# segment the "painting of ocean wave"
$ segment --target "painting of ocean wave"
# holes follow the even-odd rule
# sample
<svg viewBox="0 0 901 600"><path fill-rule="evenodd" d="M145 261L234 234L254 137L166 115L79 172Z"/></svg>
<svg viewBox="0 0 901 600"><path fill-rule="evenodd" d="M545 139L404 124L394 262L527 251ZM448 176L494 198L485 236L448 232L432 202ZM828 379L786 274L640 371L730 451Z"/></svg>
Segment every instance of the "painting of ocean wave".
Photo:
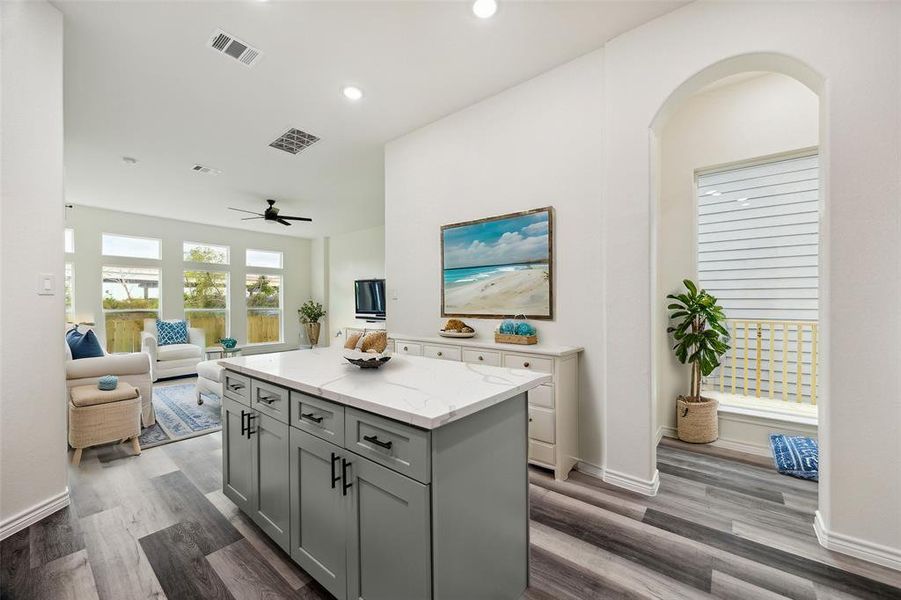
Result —
<svg viewBox="0 0 901 600"><path fill-rule="evenodd" d="M492 317L497 318L523 314L529 318L550 319L553 315L552 209L544 208L531 211L444 226L442 230L442 316Z"/></svg>

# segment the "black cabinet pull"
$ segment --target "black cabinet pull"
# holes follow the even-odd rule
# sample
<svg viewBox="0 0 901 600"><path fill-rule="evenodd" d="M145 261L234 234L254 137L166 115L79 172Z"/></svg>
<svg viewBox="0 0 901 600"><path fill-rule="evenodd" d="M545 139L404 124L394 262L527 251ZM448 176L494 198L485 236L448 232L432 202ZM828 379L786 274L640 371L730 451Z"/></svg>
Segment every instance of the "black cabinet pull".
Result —
<svg viewBox="0 0 901 600"><path fill-rule="evenodd" d="M352 482L348 482L347 469L353 464L349 462L346 459L342 458L342 474L343 484L342 495L345 496L347 495L347 491L352 487Z"/></svg>
<svg viewBox="0 0 901 600"><path fill-rule="evenodd" d="M228 385L229 389L233 390L234 391L245 388L244 384L238 383L233 383Z"/></svg>
<svg viewBox="0 0 901 600"><path fill-rule="evenodd" d="M374 435L372 436L365 436L364 434L363 439L368 442L369 442L386 449L391 449L394 443L391 441L384 442L378 439L378 437Z"/></svg>
<svg viewBox="0 0 901 600"><path fill-rule="evenodd" d="M247 426L245 423L245 418L247 417L247 413L243 410L241 410L241 434L243 437L246 433Z"/></svg>
<svg viewBox="0 0 901 600"><path fill-rule="evenodd" d="M331 454L331 488L335 489L337 483L342 478L336 476L336 464L340 458L333 452Z"/></svg>
<svg viewBox="0 0 901 600"><path fill-rule="evenodd" d="M300 417L313 421L318 424L323 421L323 417L315 414L316 413L302 413Z"/></svg>
<svg viewBox="0 0 901 600"><path fill-rule="evenodd" d="M251 429L251 423L252 419L256 418L256 415L249 413L247 416L247 423L246 436L249 440L253 434L256 433L256 429Z"/></svg>
<svg viewBox="0 0 901 600"><path fill-rule="evenodd" d="M277 396L270 396L266 395L268 396L260 396L259 395L258 400L267 404L270 405L275 401L281 399Z"/></svg>

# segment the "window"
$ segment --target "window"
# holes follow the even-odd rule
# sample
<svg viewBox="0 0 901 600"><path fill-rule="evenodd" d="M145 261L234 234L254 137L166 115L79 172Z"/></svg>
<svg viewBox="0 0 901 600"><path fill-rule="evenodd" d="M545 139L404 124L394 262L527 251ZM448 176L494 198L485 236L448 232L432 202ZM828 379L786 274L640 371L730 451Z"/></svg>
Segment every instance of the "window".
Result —
<svg viewBox="0 0 901 600"><path fill-rule="evenodd" d="M818 272L819 182L818 155L811 153L697 174L698 211L698 276L700 285L718 298L728 318L727 323L732 334L731 348L719 370L710 378L711 388L764 397L812 401L816 394L816 343L818 311Z"/></svg>
<svg viewBox="0 0 901 600"><path fill-rule="evenodd" d="M75 236L74 229L70 228L65 228L64 233L64 251L67 253L75 253L75 242L74 238Z"/></svg>
<svg viewBox="0 0 901 600"><path fill-rule="evenodd" d="M203 329L205 333L206 345L210 346L215 344L221 339L228 336L228 286L229 276L227 272L204 271L184 271L184 299L185 317L191 326Z"/></svg>
<svg viewBox="0 0 901 600"><path fill-rule="evenodd" d="M282 260L283 257L282 252L246 249L246 266L251 267L256 267L277 269L281 269L283 265Z"/></svg>
<svg viewBox="0 0 901 600"><path fill-rule="evenodd" d="M124 257L160 260L161 256L160 248L161 244L159 239L137 237L111 234L103 234L102 235L102 254L105 256L119 256Z"/></svg>
<svg viewBox="0 0 901 600"><path fill-rule="evenodd" d="M247 338L249 343L270 343L282 341L281 275L246 274Z"/></svg>
<svg viewBox="0 0 901 600"><path fill-rule="evenodd" d="M72 263L69 262L65 263L64 280L65 304L65 313L67 322L74 322L74 268Z"/></svg>
<svg viewBox="0 0 901 600"><path fill-rule="evenodd" d="M190 242L184 242L183 246L184 262L190 262L229 265L229 247L209 244L205 244Z"/></svg>
<svg viewBox="0 0 901 600"><path fill-rule="evenodd" d="M156 268L105 266L102 270L102 304L105 320L107 352L132 352L140 349L140 333L143 329L143 319L148 318L158 319L160 307L160 270Z"/></svg>

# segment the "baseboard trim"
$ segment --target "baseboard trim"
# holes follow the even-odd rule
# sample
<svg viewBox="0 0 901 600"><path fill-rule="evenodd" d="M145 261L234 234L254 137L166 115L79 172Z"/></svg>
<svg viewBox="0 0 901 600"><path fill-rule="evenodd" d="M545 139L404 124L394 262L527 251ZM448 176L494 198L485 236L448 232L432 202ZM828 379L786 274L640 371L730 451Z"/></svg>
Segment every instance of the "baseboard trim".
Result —
<svg viewBox="0 0 901 600"><path fill-rule="evenodd" d="M578 461L575 466L576 470L587 475L591 476L603 481L604 479L604 469L596 465L583 461Z"/></svg>
<svg viewBox="0 0 901 600"><path fill-rule="evenodd" d="M901 549L897 549L859 539L852 536L831 532L825 527L820 511L815 511L814 529L820 545L829 550L844 554L896 570L901 571Z"/></svg>
<svg viewBox="0 0 901 600"><path fill-rule="evenodd" d="M708 445L712 446L758 456L768 457L772 458L771 449L767 446L763 446L733 439L723 438L719 438ZM677 429L670 427L662 426L658 431L658 444L663 437L678 439Z"/></svg>
<svg viewBox="0 0 901 600"><path fill-rule="evenodd" d="M603 481L608 483L645 496L656 496L660 484L659 473L655 468L653 480L643 480L627 474L614 471L608 469L604 469Z"/></svg>
<svg viewBox="0 0 901 600"><path fill-rule="evenodd" d="M70 503L68 486L63 492L11 517L0 523L0 541L24 529L61 509L67 507Z"/></svg>

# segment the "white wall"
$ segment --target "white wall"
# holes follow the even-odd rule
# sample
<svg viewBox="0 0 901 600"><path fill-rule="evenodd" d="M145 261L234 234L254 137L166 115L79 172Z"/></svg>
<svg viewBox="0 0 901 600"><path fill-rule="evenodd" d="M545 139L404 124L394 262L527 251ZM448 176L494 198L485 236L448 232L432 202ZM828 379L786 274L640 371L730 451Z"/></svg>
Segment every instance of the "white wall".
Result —
<svg viewBox="0 0 901 600"><path fill-rule="evenodd" d="M440 301L440 225L546 206L555 207L555 321L535 321L542 342L585 346L581 362L581 459L601 465L601 386L603 379L603 339L600 320L603 309L600 231L602 226L603 51L599 50L391 142L386 148L386 262L388 298L388 327L392 334L435 335L442 324ZM498 321L466 318L482 338L490 339Z"/></svg>
<svg viewBox="0 0 901 600"><path fill-rule="evenodd" d="M332 337L336 336L347 327L363 327L368 325L365 320L355 319L355 304L354 281L358 279L376 279L385 277L385 226L371 228L328 237L329 258L328 285L328 322ZM323 345L328 344L329 338L325 335L321 341ZM369 327L379 327L369 323ZM390 281L385 284L390 287Z"/></svg>
<svg viewBox="0 0 901 600"><path fill-rule="evenodd" d="M156 266L161 269L162 285L161 309L163 318L184 318L183 293L183 275L185 268L183 257L183 242L188 241L230 246L230 266L210 266L211 270L228 270L230 274L229 304L231 316L231 335L242 343L246 342L245 295L245 276L247 272L281 274L283 278L283 345L267 345L259 350L269 351L298 346L302 335L296 310L311 296L311 240L295 237L219 227L82 206L67 209L66 226L75 229L74 284L74 311L77 320L94 320L99 333L105 334L103 323L101 269L107 265ZM162 261L154 261L117 257L101 256L101 237L103 233L150 237L162 239ZM247 248L283 252L283 269L279 271L244 266ZM57 247L63 242L56 240Z"/></svg>
<svg viewBox="0 0 901 600"><path fill-rule="evenodd" d="M901 292L901 256L895 251L901 230L901 179L898 174L901 151L901 42L901 5L894 3L693 3L614 39L606 46L607 136L605 241L607 286L617 285L617 297L607 297L607 388L606 465L647 478L654 470L650 374L652 263L650 238L652 183L647 159L658 152L649 129L671 95L682 96L684 81L699 85L739 70L768 70L764 62L792 70L824 93L821 124L824 218L821 224L821 347L820 462L819 531L831 546L901 568L901 403L897 392L901 377L901 314L896 305ZM876 318L861 319L861 307ZM789 64L794 60L810 68Z"/></svg>
<svg viewBox="0 0 901 600"><path fill-rule="evenodd" d="M63 229L63 19L58 10L45 2L0 2L0 22L2 95L0 99L0 125L2 129L0 203L0 333L0 500L0 538L29 523L28 516L36 517L68 504L66 454L66 413L62 337L64 324L63 259L60 242ZM51 274L56 278L57 294L36 295L39 272Z"/></svg>
<svg viewBox="0 0 901 600"><path fill-rule="evenodd" d="M660 200L658 209L656 258L657 296L655 300L659 323L667 323L668 317L666 295L682 289L682 279L689 278L697 282L697 204L695 181L695 170L811 147L818 145L819 103L817 95L797 80L777 73L767 73L732 84L703 91L687 99L669 117L660 133ZM675 424L675 397L687 393L690 370L674 358L671 341L663 326L654 330L656 355L657 424L670 434ZM732 443L762 445L759 428L746 428L730 423L726 439Z"/></svg>

